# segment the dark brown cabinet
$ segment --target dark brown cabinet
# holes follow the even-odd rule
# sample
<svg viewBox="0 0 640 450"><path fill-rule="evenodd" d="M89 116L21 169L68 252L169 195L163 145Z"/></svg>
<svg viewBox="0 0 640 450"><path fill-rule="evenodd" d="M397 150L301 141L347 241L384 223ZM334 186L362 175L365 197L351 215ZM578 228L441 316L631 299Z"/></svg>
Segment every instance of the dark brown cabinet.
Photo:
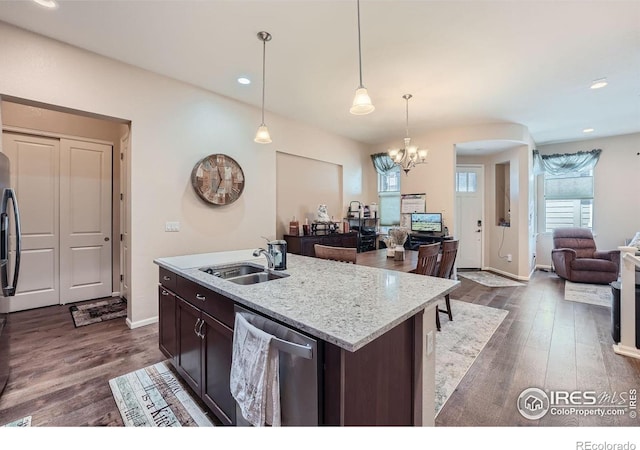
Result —
<svg viewBox="0 0 640 450"><path fill-rule="evenodd" d="M199 329L201 324L201 311L182 299L178 298L177 303L177 323L178 349L175 360L176 364L176 368L193 390L200 395L201 391L202 365L201 363L202 345L202 340L199 333Z"/></svg>
<svg viewBox="0 0 640 450"><path fill-rule="evenodd" d="M232 357L233 325L234 316L233 308L235 302L162 268L160 272L159 301L159 347L163 354L169 358L178 372L190 387L204 402L223 424L235 424L235 401L230 392L230 373Z"/></svg>
<svg viewBox="0 0 640 450"><path fill-rule="evenodd" d="M358 233L354 232L347 233L334 233L323 235L295 236L296 235L284 235L284 238L287 243L287 251L294 254L298 254L304 256L315 256L314 246L316 243L330 246L355 248L358 244Z"/></svg>
<svg viewBox="0 0 640 450"><path fill-rule="evenodd" d="M230 375L232 359L233 330L203 312L202 319L205 324L203 328L203 349L202 398L207 405L215 412L218 417L222 415L228 419L228 423L235 423L235 401L230 392Z"/></svg>
<svg viewBox="0 0 640 450"><path fill-rule="evenodd" d="M176 294L161 286L159 288L159 347L162 353L169 358L173 358L176 354L177 346L176 323Z"/></svg>
<svg viewBox="0 0 640 450"><path fill-rule="evenodd" d="M193 390L217 416L225 424L235 424L235 402L230 392L230 373L232 357L232 347L233 333L232 329L226 326L209 315L182 299L178 298L178 351L176 357L176 368Z"/></svg>

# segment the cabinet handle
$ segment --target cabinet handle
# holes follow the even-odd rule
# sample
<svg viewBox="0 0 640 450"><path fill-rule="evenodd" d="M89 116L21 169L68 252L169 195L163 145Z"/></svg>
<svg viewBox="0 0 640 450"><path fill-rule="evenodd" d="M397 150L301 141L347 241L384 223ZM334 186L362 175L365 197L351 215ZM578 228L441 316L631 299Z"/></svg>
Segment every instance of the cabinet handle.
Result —
<svg viewBox="0 0 640 450"><path fill-rule="evenodd" d="M196 322L194 326L194 333L199 337L201 337L199 333L196 329L201 320L200 318L197 318Z"/></svg>
<svg viewBox="0 0 640 450"><path fill-rule="evenodd" d="M202 328L205 323L205 322L203 319L200 324L200 326L198 330L198 333L201 339L204 339L206 334L202 333Z"/></svg>
<svg viewBox="0 0 640 450"><path fill-rule="evenodd" d="M171 277L169 276L165 276L167 275L163 276L163 280L166 281L170 281L171 279Z"/></svg>
<svg viewBox="0 0 640 450"><path fill-rule="evenodd" d="M163 296L167 296L169 295L168 291L164 290L162 290L162 294Z"/></svg>
<svg viewBox="0 0 640 450"><path fill-rule="evenodd" d="M196 299L203 301L207 300L206 299L206 297L200 294L196 293Z"/></svg>

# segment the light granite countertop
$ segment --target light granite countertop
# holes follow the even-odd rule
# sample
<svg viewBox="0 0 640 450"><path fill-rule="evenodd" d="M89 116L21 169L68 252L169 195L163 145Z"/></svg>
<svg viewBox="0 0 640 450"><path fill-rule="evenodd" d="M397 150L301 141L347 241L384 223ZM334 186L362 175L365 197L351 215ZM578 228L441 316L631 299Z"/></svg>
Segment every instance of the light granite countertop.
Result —
<svg viewBox="0 0 640 450"><path fill-rule="evenodd" d="M282 272L291 276L251 285L239 285L227 280L218 278L199 270L200 267L246 261L266 265L265 256L257 258L252 256L252 249L236 251L180 256L154 259L155 263L209 289L222 294L237 302L318 338L334 344L348 351L356 351L458 287L460 281L444 279L350 264L291 254L287 253L287 270Z"/></svg>

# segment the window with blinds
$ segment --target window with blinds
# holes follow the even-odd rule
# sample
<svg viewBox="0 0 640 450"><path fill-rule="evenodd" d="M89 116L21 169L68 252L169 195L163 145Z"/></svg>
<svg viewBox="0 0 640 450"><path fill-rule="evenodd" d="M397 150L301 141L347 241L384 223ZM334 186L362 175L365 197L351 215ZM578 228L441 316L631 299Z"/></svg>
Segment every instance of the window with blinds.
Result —
<svg viewBox="0 0 640 450"><path fill-rule="evenodd" d="M392 226L400 224L400 209L401 205L400 186L400 167L396 166L383 174L378 174L379 211L380 217L380 226Z"/></svg>
<svg viewBox="0 0 640 450"><path fill-rule="evenodd" d="M566 173L562 175L550 175L545 173L544 180L545 214L545 230L550 233L554 228L566 227L580 227L592 229L593 223L593 196L594 192L593 171Z"/></svg>

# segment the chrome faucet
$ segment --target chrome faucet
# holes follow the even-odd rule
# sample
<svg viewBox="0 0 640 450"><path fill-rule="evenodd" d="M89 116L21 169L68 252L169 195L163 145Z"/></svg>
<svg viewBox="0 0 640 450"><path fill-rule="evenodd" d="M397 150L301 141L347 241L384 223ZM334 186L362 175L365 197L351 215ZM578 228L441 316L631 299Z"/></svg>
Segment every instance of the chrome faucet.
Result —
<svg viewBox="0 0 640 450"><path fill-rule="evenodd" d="M271 254L266 250L262 248L257 248L259 249L254 250L253 255L255 257L260 256L260 254L264 254L267 260L268 268L269 269L274 269L275 265L275 263L274 256Z"/></svg>

